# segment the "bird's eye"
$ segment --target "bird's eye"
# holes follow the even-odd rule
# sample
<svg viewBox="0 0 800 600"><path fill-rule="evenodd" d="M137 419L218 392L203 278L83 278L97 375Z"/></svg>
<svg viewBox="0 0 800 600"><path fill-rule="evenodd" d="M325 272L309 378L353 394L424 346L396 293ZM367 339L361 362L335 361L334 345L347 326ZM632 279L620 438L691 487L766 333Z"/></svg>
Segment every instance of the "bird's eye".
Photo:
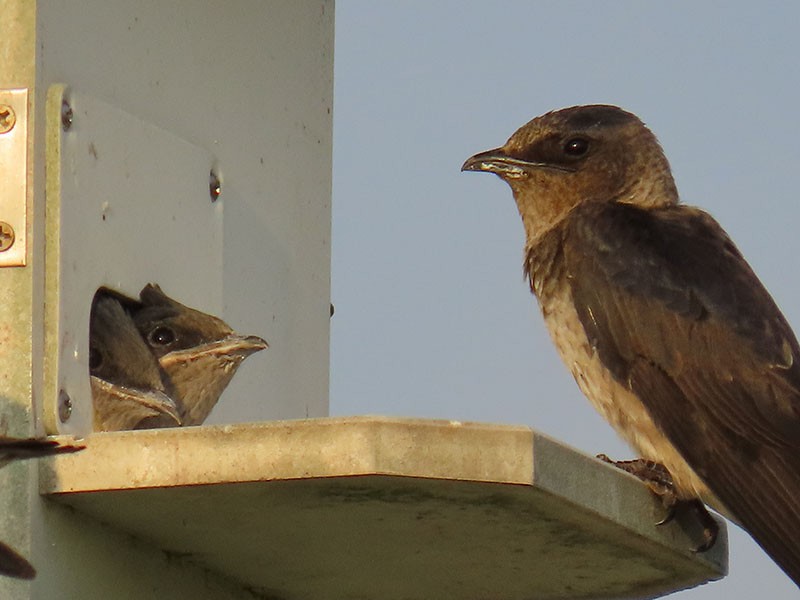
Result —
<svg viewBox="0 0 800 600"><path fill-rule="evenodd" d="M573 157L583 156L589 149L589 141L584 138L577 137L575 138L571 138L564 144L563 149L564 153Z"/></svg>
<svg viewBox="0 0 800 600"><path fill-rule="evenodd" d="M89 363L90 371L94 371L99 368L102 364L103 360L102 355L96 348L90 347L89 354Z"/></svg>
<svg viewBox="0 0 800 600"><path fill-rule="evenodd" d="M153 346L166 346L172 344L176 338L174 331L168 327L160 326L155 329L149 334L148 339L149 343Z"/></svg>

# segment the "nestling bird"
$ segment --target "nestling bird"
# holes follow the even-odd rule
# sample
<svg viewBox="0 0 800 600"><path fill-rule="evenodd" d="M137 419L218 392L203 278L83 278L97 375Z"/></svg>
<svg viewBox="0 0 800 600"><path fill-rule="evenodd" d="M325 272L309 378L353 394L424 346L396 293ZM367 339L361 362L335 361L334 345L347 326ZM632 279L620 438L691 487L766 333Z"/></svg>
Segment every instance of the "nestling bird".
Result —
<svg viewBox="0 0 800 600"><path fill-rule="evenodd" d="M115 431L149 427L177 426L181 424L179 407L167 393L158 362L140 335L130 315L125 311L117 298L102 291L97 294L92 308L90 328L90 375L94 412L94 430L99 431Z"/></svg>
<svg viewBox="0 0 800 600"><path fill-rule="evenodd" d="M711 216L697 208L680 204L668 161L655 137L636 116L612 105L576 106L542 115L519 129L502 147L472 156L461 170L494 172L510 185L527 234L524 267L555 346L586 397L646 461L662 464L668 471L680 500L701 498L742 525L796 583L800 583L800 347L786 319L726 233Z"/></svg>
<svg viewBox="0 0 800 600"><path fill-rule="evenodd" d="M134 312L133 319L141 335L157 359L161 368L167 374L172 395L180 402L182 425L187 426L203 424L244 359L250 355L268 347L268 343L258 336L244 336L237 334L221 319L188 307L168 297L157 285L149 284L140 293L142 307Z"/></svg>
<svg viewBox="0 0 800 600"><path fill-rule="evenodd" d="M0 437L0 468L16 460L36 458L58 454L77 452L85 447L79 445L63 444L53 440L43 439ZM34 567L21 555L5 543L0 542L0 574L21 579L33 579L37 573Z"/></svg>

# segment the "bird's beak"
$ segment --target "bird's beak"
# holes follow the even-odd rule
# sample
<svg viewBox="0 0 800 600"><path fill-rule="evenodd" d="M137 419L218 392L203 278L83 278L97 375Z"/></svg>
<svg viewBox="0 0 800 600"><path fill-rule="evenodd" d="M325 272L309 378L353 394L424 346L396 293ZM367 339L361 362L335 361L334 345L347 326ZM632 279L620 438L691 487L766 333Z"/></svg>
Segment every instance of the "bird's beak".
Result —
<svg viewBox="0 0 800 600"><path fill-rule="evenodd" d="M502 147L479 153L467 159L461 167L461 171L480 171L493 173L505 178L517 178L521 177L531 170L540 168L553 169L570 172L574 172L574 169L552 164L528 161L510 156L504 152Z"/></svg>
<svg viewBox="0 0 800 600"><path fill-rule="evenodd" d="M181 418L177 407L174 401L165 394L157 391L149 391L143 394L142 393L141 404L151 408L174 419L175 423L181 425Z"/></svg>
<svg viewBox="0 0 800 600"><path fill-rule="evenodd" d="M142 406L153 410L161 414L169 416L180 426L181 420L178 409L174 401L163 392L155 390L144 390L122 386L112 384L101 378L95 376L91 376L92 382L102 390L112 395L121 400L132 401Z"/></svg>
<svg viewBox="0 0 800 600"><path fill-rule="evenodd" d="M270 346L265 340L257 336L244 336L233 333L222 339L186 349L172 351L161 357L159 361L162 368L167 368L170 364L192 361L209 356L226 356L240 360L245 358L256 352L266 349Z"/></svg>
<svg viewBox="0 0 800 600"><path fill-rule="evenodd" d="M235 334L222 341L227 343L231 353L238 353L246 356L265 349L269 347L269 344L263 339L257 336L240 336Z"/></svg>
<svg viewBox="0 0 800 600"><path fill-rule="evenodd" d="M503 152L502 148L498 148L479 153L467 159L461 167L461 171L481 171L494 173L501 176L505 175L518 176L522 174L524 164L517 164L523 162L514 159Z"/></svg>

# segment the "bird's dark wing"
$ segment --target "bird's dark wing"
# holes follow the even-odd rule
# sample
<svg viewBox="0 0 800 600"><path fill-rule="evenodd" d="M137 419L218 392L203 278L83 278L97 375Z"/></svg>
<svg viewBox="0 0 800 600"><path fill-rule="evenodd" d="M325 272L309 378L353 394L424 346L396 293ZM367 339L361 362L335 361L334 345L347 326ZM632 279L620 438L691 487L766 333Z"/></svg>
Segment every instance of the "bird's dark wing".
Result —
<svg viewBox="0 0 800 600"><path fill-rule="evenodd" d="M709 215L691 207L677 206L648 211L624 204L584 204L573 211L563 230L564 261L579 317L592 346L614 377L640 397L653 419L709 488L796 583L800 580L800 347L779 309L720 226Z"/></svg>
<svg viewBox="0 0 800 600"><path fill-rule="evenodd" d="M84 446L64 444L54 440L29 438L18 438L0 437L0 465L4 464L12 460L35 458L57 454L76 452L83 449Z"/></svg>
<svg viewBox="0 0 800 600"><path fill-rule="evenodd" d="M22 556L5 543L0 542L0 574L16 578L32 580L36 575L36 571L32 565Z"/></svg>
<svg viewBox="0 0 800 600"><path fill-rule="evenodd" d="M14 460L36 458L55 454L75 452L81 450L84 446L65 445L53 440L0 437L0 467ZM33 579L36 574L34 567L23 557L9 546L0 541L0 574L21 579Z"/></svg>

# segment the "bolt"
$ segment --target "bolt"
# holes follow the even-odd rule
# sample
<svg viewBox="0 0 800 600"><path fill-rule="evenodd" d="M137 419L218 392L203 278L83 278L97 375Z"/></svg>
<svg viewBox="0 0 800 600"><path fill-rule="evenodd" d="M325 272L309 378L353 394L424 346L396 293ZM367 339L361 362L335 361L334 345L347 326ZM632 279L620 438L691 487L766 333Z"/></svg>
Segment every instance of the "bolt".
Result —
<svg viewBox="0 0 800 600"><path fill-rule="evenodd" d="M3 252L9 249L14 244L15 238L15 233L13 227L6 222L0 220L0 252Z"/></svg>
<svg viewBox="0 0 800 600"><path fill-rule="evenodd" d="M11 106L3 104L0 107L0 135L9 132L14 126L16 122L16 116Z"/></svg>
<svg viewBox="0 0 800 600"><path fill-rule="evenodd" d="M70 397L66 391L62 389L59 393L58 402L58 411L59 417L62 423L68 421L71 416L73 408L72 402Z"/></svg>
<svg viewBox="0 0 800 600"><path fill-rule="evenodd" d="M61 115L62 126L65 132L70 129L72 125L73 121L73 111L71 107L66 99L62 99Z"/></svg>
<svg viewBox="0 0 800 600"><path fill-rule="evenodd" d="M212 170L210 173L210 185L209 185L211 201L214 202L217 200L221 193L221 181L219 177L216 172Z"/></svg>

